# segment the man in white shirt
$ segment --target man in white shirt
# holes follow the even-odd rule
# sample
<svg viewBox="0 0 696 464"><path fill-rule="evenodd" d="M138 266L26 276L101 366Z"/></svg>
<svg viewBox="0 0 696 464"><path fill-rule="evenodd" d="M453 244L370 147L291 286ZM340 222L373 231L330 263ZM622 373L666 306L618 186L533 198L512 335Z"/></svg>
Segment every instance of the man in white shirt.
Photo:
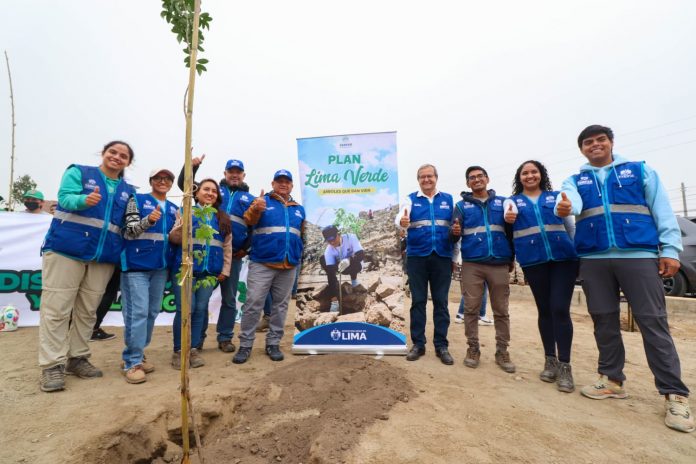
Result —
<svg viewBox="0 0 696 464"><path fill-rule="evenodd" d="M324 255L320 259L320 264L327 274L328 283L329 287L328 291L331 298L330 312L338 312L340 308L338 300L339 288L337 277L337 273L344 275L350 275L351 281L351 285L354 287L358 285L357 275L362 269L362 261L364 257L364 252L357 236L351 233L341 234L335 225L331 225L326 227L321 231L327 245Z"/></svg>

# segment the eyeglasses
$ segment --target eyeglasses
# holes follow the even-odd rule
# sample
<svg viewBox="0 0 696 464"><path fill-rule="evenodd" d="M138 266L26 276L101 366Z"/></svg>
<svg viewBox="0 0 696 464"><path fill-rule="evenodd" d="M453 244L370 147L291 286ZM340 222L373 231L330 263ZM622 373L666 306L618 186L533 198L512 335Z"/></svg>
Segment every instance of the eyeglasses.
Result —
<svg viewBox="0 0 696 464"><path fill-rule="evenodd" d="M171 177L165 176L155 176L157 177L152 177L151 180L155 182L172 183L173 183L173 179Z"/></svg>
<svg viewBox="0 0 696 464"><path fill-rule="evenodd" d="M468 176L468 180L471 181L473 181L486 178L487 176L484 174L478 174L476 175L472 175Z"/></svg>

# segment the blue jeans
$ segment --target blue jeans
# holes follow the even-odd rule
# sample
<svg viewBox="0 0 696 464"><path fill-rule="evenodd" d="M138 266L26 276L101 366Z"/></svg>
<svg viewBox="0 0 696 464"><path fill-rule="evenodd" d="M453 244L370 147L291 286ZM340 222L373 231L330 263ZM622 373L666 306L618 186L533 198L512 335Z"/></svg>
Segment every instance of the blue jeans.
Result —
<svg viewBox="0 0 696 464"><path fill-rule="evenodd" d="M434 253L424 257L409 256L407 264L409 282L412 298L410 313L411 318L410 331L413 345L425 347L427 341L425 336L427 295L429 285L433 304L433 311L434 333L433 342L436 349L448 348L447 336L450 320L448 309L448 295L452 272L451 257L442 257Z"/></svg>
<svg viewBox="0 0 696 464"><path fill-rule="evenodd" d="M479 316L481 318L485 317L487 304L487 299L488 287L487 282L484 281L484 287L482 301L480 309ZM463 318L464 314L464 310L465 302L464 296L462 295L458 311L458 315Z"/></svg>
<svg viewBox="0 0 696 464"><path fill-rule="evenodd" d="M122 358L125 364L124 369L127 370L135 366L142 364L144 355L143 351L150 343L155 320L161 310L163 295L169 272L165 269L160 270L128 272L121 273L121 287L122 313L124 321L124 337L125 347L122 354Z"/></svg>
<svg viewBox="0 0 696 464"><path fill-rule="evenodd" d="M231 268L229 277L224 280L220 285L222 302L219 313L217 324L217 341L220 342L232 340L237 311L236 306L236 298L238 287L239 277L242 266L242 259L233 259L231 263Z"/></svg>
<svg viewBox="0 0 696 464"><path fill-rule="evenodd" d="M191 348L199 348L203 342L205 326L207 328L208 308L208 304L211 296L217 285L206 287L201 286L199 289L192 292L190 329L191 327ZM181 350L181 288L176 280L176 276L171 278L173 282L172 289L175 296L176 310L173 326L173 335L174 351L177 352ZM196 287L197 277L192 278L192 287Z"/></svg>

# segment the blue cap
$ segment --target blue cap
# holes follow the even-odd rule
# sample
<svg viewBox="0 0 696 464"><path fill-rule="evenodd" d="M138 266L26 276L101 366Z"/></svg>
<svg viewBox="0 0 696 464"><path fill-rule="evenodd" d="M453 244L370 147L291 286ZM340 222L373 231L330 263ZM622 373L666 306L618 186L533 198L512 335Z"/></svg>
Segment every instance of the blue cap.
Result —
<svg viewBox="0 0 696 464"><path fill-rule="evenodd" d="M225 168L225 170L230 170L228 169L236 168L242 171L244 171L244 165L242 161L234 159L231 159L227 161Z"/></svg>
<svg viewBox="0 0 696 464"><path fill-rule="evenodd" d="M280 177L287 177L292 183L293 179L292 174L288 171L284 169L282 169L275 172L273 180L275 181Z"/></svg>

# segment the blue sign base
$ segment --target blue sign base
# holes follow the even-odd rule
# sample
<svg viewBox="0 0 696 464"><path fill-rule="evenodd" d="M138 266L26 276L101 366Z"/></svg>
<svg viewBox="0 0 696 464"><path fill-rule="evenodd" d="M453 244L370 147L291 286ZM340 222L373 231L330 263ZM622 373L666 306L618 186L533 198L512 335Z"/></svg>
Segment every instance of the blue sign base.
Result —
<svg viewBox="0 0 696 464"><path fill-rule="evenodd" d="M344 353L365 354L405 355L407 351L406 336L388 328L372 324L355 322L338 322L314 327L295 335L292 348L293 354L318 354L344 352Z"/></svg>

